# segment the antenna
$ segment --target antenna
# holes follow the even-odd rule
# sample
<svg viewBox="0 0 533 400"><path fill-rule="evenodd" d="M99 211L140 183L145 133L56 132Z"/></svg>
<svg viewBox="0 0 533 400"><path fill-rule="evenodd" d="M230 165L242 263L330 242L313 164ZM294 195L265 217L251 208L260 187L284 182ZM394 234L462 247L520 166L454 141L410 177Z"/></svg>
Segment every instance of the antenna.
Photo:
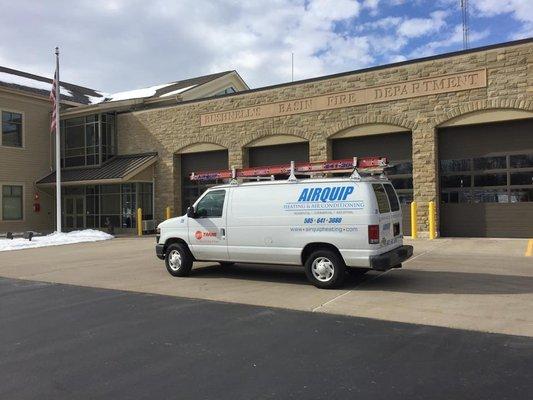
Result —
<svg viewBox="0 0 533 400"><path fill-rule="evenodd" d="M468 0L460 0L462 15L463 38L463 49L465 50L469 48L469 19Z"/></svg>
<svg viewBox="0 0 533 400"><path fill-rule="evenodd" d="M291 82L294 82L294 52L291 52Z"/></svg>

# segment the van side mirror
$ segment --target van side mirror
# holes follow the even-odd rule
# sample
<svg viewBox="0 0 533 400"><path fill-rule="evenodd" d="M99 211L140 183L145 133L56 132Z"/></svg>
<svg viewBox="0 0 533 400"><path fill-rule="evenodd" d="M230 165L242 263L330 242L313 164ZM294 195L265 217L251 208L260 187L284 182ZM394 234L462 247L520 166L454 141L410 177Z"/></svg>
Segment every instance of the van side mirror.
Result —
<svg viewBox="0 0 533 400"><path fill-rule="evenodd" d="M195 218L195 211L194 206L189 206L187 209L187 214L186 212L187 217L191 218Z"/></svg>

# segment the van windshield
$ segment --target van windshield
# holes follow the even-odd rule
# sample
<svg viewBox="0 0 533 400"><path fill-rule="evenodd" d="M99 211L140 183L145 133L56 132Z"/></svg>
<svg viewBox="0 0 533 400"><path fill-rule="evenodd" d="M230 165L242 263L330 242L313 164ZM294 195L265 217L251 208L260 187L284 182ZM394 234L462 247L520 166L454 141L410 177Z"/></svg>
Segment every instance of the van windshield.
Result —
<svg viewBox="0 0 533 400"><path fill-rule="evenodd" d="M372 185L377 202L380 215L382 213L386 213L390 212L390 208L389 203L386 192L385 191L382 184L372 184Z"/></svg>
<svg viewBox="0 0 533 400"><path fill-rule="evenodd" d="M393 189L392 185L388 184L383 185L386 191L390 205L392 211L394 212L399 210L399 202L396 194L394 189Z"/></svg>

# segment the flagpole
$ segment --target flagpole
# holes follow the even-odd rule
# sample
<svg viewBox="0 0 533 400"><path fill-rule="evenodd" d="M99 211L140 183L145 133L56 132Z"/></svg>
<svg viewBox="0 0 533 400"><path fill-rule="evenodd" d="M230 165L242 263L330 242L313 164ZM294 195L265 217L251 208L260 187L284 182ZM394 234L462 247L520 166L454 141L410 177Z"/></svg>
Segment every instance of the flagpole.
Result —
<svg viewBox="0 0 533 400"><path fill-rule="evenodd" d="M59 49L57 46L55 49L56 61L56 90L55 113L56 122L55 126L56 134L56 138L55 142L56 146L55 150L56 158L56 228L56 232L62 232L61 222L62 218L61 211L61 171L60 148L60 116L59 112L60 106L60 93L59 60Z"/></svg>

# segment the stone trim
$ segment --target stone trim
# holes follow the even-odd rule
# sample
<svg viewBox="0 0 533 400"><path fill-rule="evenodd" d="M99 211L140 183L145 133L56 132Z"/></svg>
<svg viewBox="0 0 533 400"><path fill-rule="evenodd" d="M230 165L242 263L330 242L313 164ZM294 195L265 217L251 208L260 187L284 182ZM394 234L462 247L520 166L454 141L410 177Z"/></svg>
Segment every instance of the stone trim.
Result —
<svg viewBox="0 0 533 400"><path fill-rule="evenodd" d="M437 128L444 123L452 119L462 115L477 111L495 109L493 110L502 109L514 109L526 111L533 111L533 100L502 98L498 98L494 99L488 99L466 102L445 112L439 117L435 119L435 127Z"/></svg>

